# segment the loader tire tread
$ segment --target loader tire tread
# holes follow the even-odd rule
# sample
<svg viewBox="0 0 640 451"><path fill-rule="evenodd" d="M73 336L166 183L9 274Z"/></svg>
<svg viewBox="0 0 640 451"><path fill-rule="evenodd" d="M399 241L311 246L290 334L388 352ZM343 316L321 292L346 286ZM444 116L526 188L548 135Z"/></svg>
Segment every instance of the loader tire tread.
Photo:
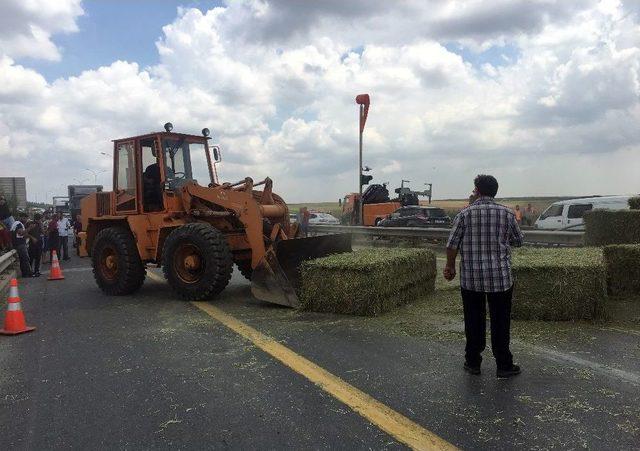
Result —
<svg viewBox="0 0 640 451"><path fill-rule="evenodd" d="M108 295L122 296L134 293L143 285L146 274L146 269L140 258L134 238L129 230L123 227L108 227L98 233L92 247L92 264L94 277L98 286ZM116 251L118 265L118 269L114 278L110 280L100 271L100 258L107 245Z"/></svg>
<svg viewBox="0 0 640 451"><path fill-rule="evenodd" d="M225 237L219 230L206 223L191 223L179 227L169 234L164 244L162 264L164 275L175 293L181 298L187 301L197 301L210 298L220 294L229 283L233 268L233 257ZM198 247L206 259L205 273L197 283L186 284L179 279L173 267L173 255L181 243L189 243Z"/></svg>

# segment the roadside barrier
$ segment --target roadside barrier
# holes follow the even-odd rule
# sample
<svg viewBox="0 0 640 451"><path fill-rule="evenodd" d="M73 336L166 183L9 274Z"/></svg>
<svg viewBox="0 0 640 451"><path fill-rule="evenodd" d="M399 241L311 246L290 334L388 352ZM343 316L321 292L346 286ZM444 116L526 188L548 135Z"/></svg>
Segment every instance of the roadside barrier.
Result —
<svg viewBox="0 0 640 451"><path fill-rule="evenodd" d="M6 291L9 288L10 280L17 277L18 258L15 250L10 251L0 255L0 298L4 296Z"/></svg>
<svg viewBox="0 0 640 451"><path fill-rule="evenodd" d="M433 241L443 243L448 239L451 229L445 228L421 228L399 227L380 227L358 226L336 225L309 225L309 232L315 235L331 234L336 233L350 233L355 237L366 237L372 239L395 239L404 241L423 240ZM577 231L555 231L537 230L523 230L525 240L525 244L540 246L582 246L584 233Z"/></svg>
<svg viewBox="0 0 640 451"><path fill-rule="evenodd" d="M48 280L60 280L64 279L57 255L56 250L53 250L51 267L50 276L49 274Z"/></svg>
<svg viewBox="0 0 640 451"><path fill-rule="evenodd" d="M10 291L7 303L7 309L4 322L4 328L0 330L0 334L5 335L15 335L35 330L35 327L27 326L21 304L21 300L19 296L17 279L13 278L10 283Z"/></svg>

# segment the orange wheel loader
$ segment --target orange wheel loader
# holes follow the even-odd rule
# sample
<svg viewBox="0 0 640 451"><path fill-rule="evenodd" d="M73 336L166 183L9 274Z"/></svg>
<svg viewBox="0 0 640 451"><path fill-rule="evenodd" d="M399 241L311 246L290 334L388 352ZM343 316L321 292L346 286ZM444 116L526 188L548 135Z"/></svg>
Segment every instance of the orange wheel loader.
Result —
<svg viewBox="0 0 640 451"><path fill-rule="evenodd" d="M113 191L92 193L81 201L81 255L90 255L96 282L105 293L112 295L127 295L140 288L145 278L147 264L162 266L165 277L175 292L184 300L201 300L213 298L227 286L235 263L241 273L252 282L252 292L256 298L278 304L295 307L300 305L295 290L299 279L298 268L302 261L331 254L351 251L351 236L344 234L297 239L295 227L290 224L287 205L280 196L272 192L272 180L268 178L255 183L250 177L234 183L219 183L214 166L220 161L220 149L209 146L209 129L203 129L202 136L174 133L172 123L166 123L164 131L114 141Z"/></svg>

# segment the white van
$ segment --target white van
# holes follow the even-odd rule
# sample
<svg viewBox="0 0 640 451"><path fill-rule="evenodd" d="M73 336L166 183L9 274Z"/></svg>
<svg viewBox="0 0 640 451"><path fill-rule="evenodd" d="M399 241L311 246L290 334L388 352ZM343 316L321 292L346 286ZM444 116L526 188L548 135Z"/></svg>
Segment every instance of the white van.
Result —
<svg viewBox="0 0 640 451"><path fill-rule="evenodd" d="M538 229L554 230L584 231L583 216L585 212L594 209L620 210L629 209L628 200L631 196L606 196L604 197L597 197L573 199L555 202L546 209L535 222L534 227Z"/></svg>

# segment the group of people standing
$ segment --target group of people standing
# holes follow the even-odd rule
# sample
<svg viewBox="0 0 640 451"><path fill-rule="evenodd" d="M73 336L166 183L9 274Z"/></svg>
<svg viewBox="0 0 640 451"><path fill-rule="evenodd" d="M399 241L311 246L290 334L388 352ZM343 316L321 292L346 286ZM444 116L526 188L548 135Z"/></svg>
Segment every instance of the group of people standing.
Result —
<svg viewBox="0 0 640 451"><path fill-rule="evenodd" d="M537 212L530 202L524 210L520 209L520 205L516 205L514 211L515 217L518 225L522 225L533 226L537 218Z"/></svg>
<svg viewBox="0 0 640 451"><path fill-rule="evenodd" d="M40 263L48 263L52 261L54 249L61 259L65 261L70 260L69 251L69 237L74 235L81 230L81 225L77 217L73 223L61 213L44 214L36 213L30 218L28 214L23 212L18 213L16 217L12 214L5 197L0 196L0 249L15 249L18 255L22 277L40 277Z"/></svg>

